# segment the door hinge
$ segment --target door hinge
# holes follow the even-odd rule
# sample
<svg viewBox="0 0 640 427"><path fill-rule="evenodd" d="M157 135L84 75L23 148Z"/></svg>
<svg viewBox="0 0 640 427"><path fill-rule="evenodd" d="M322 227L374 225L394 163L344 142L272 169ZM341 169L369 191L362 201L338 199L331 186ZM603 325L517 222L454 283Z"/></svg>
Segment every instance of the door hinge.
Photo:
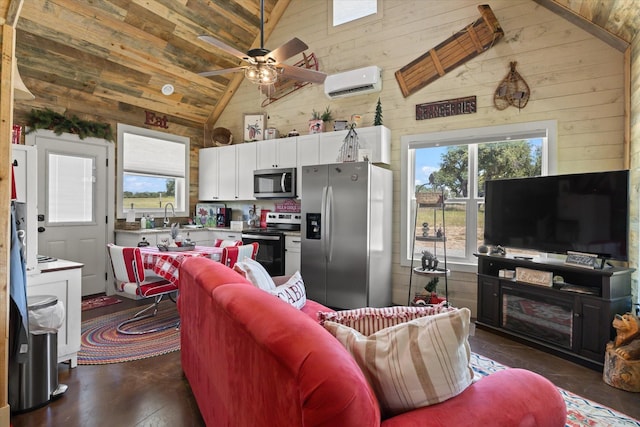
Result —
<svg viewBox="0 0 640 427"><path fill-rule="evenodd" d="M109 159L108 158L106 159L105 160L106 167L110 166L108 165L109 161Z"/></svg>
<svg viewBox="0 0 640 427"><path fill-rule="evenodd" d="M109 280L108 279L108 274L109 273L105 272L105 281Z"/></svg>
<svg viewBox="0 0 640 427"><path fill-rule="evenodd" d="M106 216L105 219L105 223L108 224L108 216Z"/></svg>

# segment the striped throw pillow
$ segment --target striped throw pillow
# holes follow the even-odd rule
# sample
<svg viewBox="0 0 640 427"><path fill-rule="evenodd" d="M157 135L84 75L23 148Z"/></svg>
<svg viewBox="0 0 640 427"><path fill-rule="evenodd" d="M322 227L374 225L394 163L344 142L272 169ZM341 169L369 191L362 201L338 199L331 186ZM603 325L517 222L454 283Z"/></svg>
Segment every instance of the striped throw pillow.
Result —
<svg viewBox="0 0 640 427"><path fill-rule="evenodd" d="M470 365L470 348L468 342L470 311L466 308L461 308L415 319L398 325L382 329L377 332L367 336L350 327L331 321L324 321L324 327L338 339L352 355L372 387L377 397L384 416L389 417L417 408L442 402L461 393L472 383L473 375Z"/></svg>
<svg viewBox="0 0 640 427"><path fill-rule="evenodd" d="M345 325L355 329L364 335L370 335L384 328L394 326L420 317L433 315L444 312L456 310L456 308L447 306L445 302L438 305L428 306L396 306L377 308L370 307L332 312L318 312L318 318L321 324L325 321L331 321Z"/></svg>

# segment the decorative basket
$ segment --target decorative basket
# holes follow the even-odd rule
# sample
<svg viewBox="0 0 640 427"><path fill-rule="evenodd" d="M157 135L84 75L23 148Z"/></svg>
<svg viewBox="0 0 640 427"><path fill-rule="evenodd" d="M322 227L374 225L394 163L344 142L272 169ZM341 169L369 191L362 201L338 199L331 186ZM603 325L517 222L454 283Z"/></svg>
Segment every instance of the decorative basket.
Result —
<svg viewBox="0 0 640 427"><path fill-rule="evenodd" d="M233 138L231 132L227 129L222 127L218 127L213 130L212 135L212 140L214 145L218 146L231 145Z"/></svg>
<svg viewBox="0 0 640 427"><path fill-rule="evenodd" d="M424 204L437 204L442 203L442 194L433 192L421 192L416 194L416 199L417 203Z"/></svg>

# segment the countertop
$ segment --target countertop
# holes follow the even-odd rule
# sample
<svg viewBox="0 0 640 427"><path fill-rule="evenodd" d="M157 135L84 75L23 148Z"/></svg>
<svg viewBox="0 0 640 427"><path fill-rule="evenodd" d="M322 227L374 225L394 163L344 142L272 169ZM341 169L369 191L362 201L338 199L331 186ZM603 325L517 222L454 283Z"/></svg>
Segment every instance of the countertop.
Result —
<svg viewBox="0 0 640 427"><path fill-rule="evenodd" d="M57 259L56 261L44 262L38 264L38 269L40 273L44 273L70 269L81 268L85 265L84 264L72 261L65 260L61 259Z"/></svg>
<svg viewBox="0 0 640 427"><path fill-rule="evenodd" d="M170 233L172 228L154 228L152 229L139 229L135 230L121 229L115 229L115 232L120 233L140 235L143 234L147 234ZM193 231L210 231L241 232L236 230L231 230L230 227L202 227L198 228L188 227L183 227L178 230L182 233ZM282 230L285 236L300 236L302 232L298 231L286 230ZM250 229L242 230L243 231L250 232Z"/></svg>

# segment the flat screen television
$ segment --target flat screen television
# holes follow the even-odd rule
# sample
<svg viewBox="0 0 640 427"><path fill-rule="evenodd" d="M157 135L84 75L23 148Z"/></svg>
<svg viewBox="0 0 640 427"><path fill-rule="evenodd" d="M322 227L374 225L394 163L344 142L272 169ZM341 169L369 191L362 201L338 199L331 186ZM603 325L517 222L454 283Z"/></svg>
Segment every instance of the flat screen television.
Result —
<svg viewBox="0 0 640 427"><path fill-rule="evenodd" d="M551 253L565 254L569 251L596 254L601 257L624 261L628 261L628 208L629 174L627 170L497 180L485 182L485 209L484 238L485 244Z"/></svg>

